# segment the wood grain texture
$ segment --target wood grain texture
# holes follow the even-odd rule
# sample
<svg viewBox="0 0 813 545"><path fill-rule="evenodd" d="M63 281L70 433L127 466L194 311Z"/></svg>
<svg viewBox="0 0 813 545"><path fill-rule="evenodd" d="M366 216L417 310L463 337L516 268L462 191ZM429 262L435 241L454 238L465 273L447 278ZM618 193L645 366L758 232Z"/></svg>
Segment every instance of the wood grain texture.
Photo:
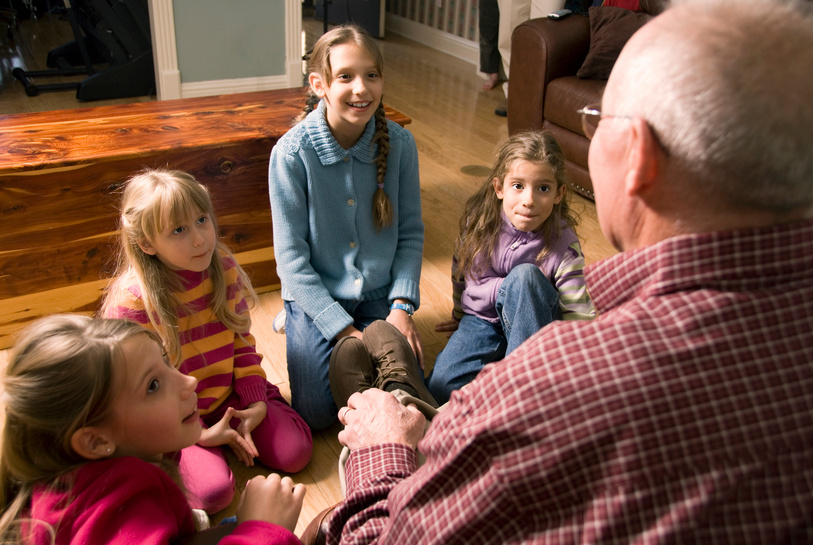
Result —
<svg viewBox="0 0 813 545"><path fill-rule="evenodd" d="M140 169L162 167L187 171L210 189L217 213L221 237L236 254L267 248L264 261L243 263L259 291L278 287L272 248L273 233L268 193L268 159L275 142L288 130L305 103L302 88L177 100L109 105L100 107L0 116L0 212L0 301L13 299L12 307L25 306L25 312L11 314L5 304L0 311L0 349L10 346L9 334L31 319L52 312L57 298L77 304L59 307L61 311L92 313L100 295L97 282L113 274L117 232L118 205L124 181ZM60 289L73 292L76 285L83 285L97 300L65 298ZM410 122L407 117L387 106L388 117L402 124Z"/></svg>

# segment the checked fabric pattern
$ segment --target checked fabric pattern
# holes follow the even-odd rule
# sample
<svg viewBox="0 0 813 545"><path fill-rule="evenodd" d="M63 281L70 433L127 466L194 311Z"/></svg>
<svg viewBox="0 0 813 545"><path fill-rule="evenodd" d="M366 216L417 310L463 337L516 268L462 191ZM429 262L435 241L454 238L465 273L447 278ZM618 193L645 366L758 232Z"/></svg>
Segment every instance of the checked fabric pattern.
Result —
<svg viewBox="0 0 813 545"><path fill-rule="evenodd" d="M740 543L813 542L813 265L813 220L776 227L677 237L638 251L620 254L585 269L586 279L600 318L591 322L557 322L540 331L503 361L487 366L474 382L455 394L446 410L436 418L419 447L427 461L419 469L407 448L393 444L354 451L347 462L348 496L331 519L329 543L642 543Z"/></svg>

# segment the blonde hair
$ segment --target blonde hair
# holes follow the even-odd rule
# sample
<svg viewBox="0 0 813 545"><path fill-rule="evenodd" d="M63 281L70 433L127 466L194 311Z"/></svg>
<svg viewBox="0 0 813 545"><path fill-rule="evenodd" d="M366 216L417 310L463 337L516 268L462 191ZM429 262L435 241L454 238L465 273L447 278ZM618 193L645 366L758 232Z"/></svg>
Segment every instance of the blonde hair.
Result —
<svg viewBox="0 0 813 545"><path fill-rule="evenodd" d="M4 377L5 423L0 450L0 543L14 542L19 539L19 517L29 504L34 487L38 485L57 484L58 479L88 461L73 450L70 440L75 431L83 427L103 424L111 416L113 400L116 394L113 387L113 367L123 365L122 343L134 335L144 334L160 345L160 337L133 322L113 319L95 319L78 315L53 315L34 322L23 331L11 353Z"/></svg>
<svg viewBox="0 0 813 545"><path fill-rule="evenodd" d="M135 281L140 287L145 309L151 324L159 334L174 365L179 368L181 362L181 346L177 325L178 317L190 313L175 293L184 291L181 278L154 255L147 254L140 247L139 242L154 240L165 229L195 220L202 214L208 214L217 234L218 229L212 201L207 188L186 172L160 169L142 171L127 181L122 197L120 221L120 246L116 274L106 293L102 306L103 314L117 306L117 300L128 283ZM250 327L250 316L229 309L226 279L222 261L223 257L235 258L228 247L218 239L208 270L213 288L209 304L218 321L238 334L247 333ZM239 286L250 305L256 303L257 297L245 272L234 260L239 278Z"/></svg>
<svg viewBox="0 0 813 545"><path fill-rule="evenodd" d="M501 212L502 204L494 189L492 180L497 179L503 184L507 172L516 161L522 160L547 164L551 167L557 186L557 191L566 186L564 155L558 143L550 133L535 131L524 131L512 135L503 145L497 155L491 171L478 192L469 199L459 223L459 230L455 251L458 263L458 274L463 277L481 274L491 263L503 224ZM542 225L541 230L545 245L536 258L537 263L544 258L558 242L562 229L562 222L571 227L575 227L577 223L575 216L571 213L566 192L559 203L554 205L551 214Z"/></svg>
<svg viewBox="0 0 813 545"><path fill-rule="evenodd" d="M342 25L334 28L321 36L312 49L305 57L308 62L308 73L317 74L329 88L332 81L332 68L330 62L330 53L333 47L346 44L353 44L370 54L379 73L383 75L383 56L373 38L365 29L354 25ZM373 217L375 226L379 231L392 223L393 215L391 202L383 188L387 169L387 162L390 146L388 128L382 99L375 112L375 132L373 138L373 145L379 145L375 161L377 168L377 188L373 197ZM308 85L306 93L306 105L302 115L298 118L299 122L318 105L320 99Z"/></svg>

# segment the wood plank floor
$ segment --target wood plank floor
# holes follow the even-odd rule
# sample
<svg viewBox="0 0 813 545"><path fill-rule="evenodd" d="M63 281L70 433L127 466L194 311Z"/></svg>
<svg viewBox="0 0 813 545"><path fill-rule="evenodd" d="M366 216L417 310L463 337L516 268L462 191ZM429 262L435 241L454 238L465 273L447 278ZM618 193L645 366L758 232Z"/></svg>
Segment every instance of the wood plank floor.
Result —
<svg viewBox="0 0 813 545"><path fill-rule="evenodd" d="M427 364L431 364L445 344L445 337L434 332L434 324L448 318L452 307L449 273L458 218L463 206L487 173L493 155L507 136L507 120L492 113L502 97L501 90L483 91L475 66L402 37L391 34L378 42L385 56L384 97L387 103L412 118L413 122L407 127L415 137L419 152L423 212L426 234L421 284L422 307L415 317L423 340ZM44 59L50 49L72 39L67 22L54 15L44 15L37 22L23 21L13 43L3 40L0 64L0 114L84 107L93 105L155 100L151 97L84 103L77 102L72 91L47 92L35 97L27 97L21 84L12 78L11 69L18 65L30 70L45 68ZM298 534L318 512L342 499L337 474L337 461L341 447L336 438L339 428L337 424L333 428L314 434L314 458L303 471L292 476L295 481L306 483L308 491L297 529ZM285 337L274 333L271 326L273 318L283 306L278 292L262 293L260 305L252 311L253 329L270 381L278 385L286 396L290 394L285 363ZM578 230L588 264L616 253L600 232L593 203L570 193L571 205L581 218ZM303 28L309 47L321 33L321 20L304 19ZM240 489L249 477L268 471L262 468L243 469L233 463ZM234 512L236 501L215 520ZM0 366L6 363L8 352L0 352Z"/></svg>

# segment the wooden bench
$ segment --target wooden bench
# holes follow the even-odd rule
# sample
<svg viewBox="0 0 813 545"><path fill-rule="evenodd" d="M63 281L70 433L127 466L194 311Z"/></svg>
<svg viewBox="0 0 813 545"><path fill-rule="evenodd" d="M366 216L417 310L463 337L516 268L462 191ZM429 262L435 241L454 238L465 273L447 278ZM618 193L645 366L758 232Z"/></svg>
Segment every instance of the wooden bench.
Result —
<svg viewBox="0 0 813 545"><path fill-rule="evenodd" d="M270 149L289 128L305 103L302 88L217 96L0 116L0 337L0 349L11 346L13 333L31 320L56 312L95 313L112 272L120 187L131 174L146 167L165 167L188 171L211 189L223 240L231 247L261 293L279 287L274 260L267 174ZM387 117L405 126L411 119L388 107Z"/></svg>

